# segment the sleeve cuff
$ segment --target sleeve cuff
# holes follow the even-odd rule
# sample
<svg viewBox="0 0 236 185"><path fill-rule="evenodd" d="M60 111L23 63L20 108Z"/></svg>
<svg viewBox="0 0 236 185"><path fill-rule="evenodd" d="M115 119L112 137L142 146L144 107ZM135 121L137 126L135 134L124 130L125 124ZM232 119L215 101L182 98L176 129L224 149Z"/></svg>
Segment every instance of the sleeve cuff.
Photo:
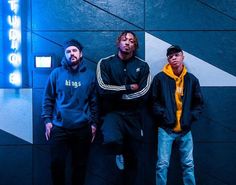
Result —
<svg viewBox="0 0 236 185"><path fill-rule="evenodd" d="M129 85L125 85L126 90L131 90L131 86Z"/></svg>
<svg viewBox="0 0 236 185"><path fill-rule="evenodd" d="M44 118L44 123L47 124L47 123L51 123L53 121L51 119L47 117L48 118Z"/></svg>

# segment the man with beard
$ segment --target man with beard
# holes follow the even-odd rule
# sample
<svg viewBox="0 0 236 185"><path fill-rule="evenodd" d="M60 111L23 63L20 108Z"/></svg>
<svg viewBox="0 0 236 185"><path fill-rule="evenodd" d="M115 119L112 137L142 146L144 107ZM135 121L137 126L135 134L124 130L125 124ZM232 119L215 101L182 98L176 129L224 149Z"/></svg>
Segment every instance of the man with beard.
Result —
<svg viewBox="0 0 236 185"><path fill-rule="evenodd" d="M72 185L83 185L84 183L87 161L91 140L94 136L96 131L97 117L97 104L95 86L95 73L89 70L83 59L82 46L77 40L72 39L66 42L64 46L64 51L65 55L61 61L62 66L54 69L50 75L45 88L42 106L42 117L44 121L46 130L45 132L46 140L49 142L51 151L51 168L52 180L54 185L65 185L65 174L67 153L71 152L71 168L72 175L71 177Z"/></svg>
<svg viewBox="0 0 236 185"><path fill-rule="evenodd" d="M120 170L124 169L125 181L123 184L137 184L137 177L141 175L140 170L141 166L139 158L141 153L140 150L144 134L143 129L142 112L145 108L147 103L147 96L151 81L151 78L148 64L136 56L135 57L135 52L138 47L138 40L135 34L130 31L124 31L117 37L117 43L118 53L114 55L102 59L98 62L97 69L97 74L98 90L101 100L102 111L101 115L103 122L101 128L103 139L103 146L111 153L116 154L116 160L117 166Z"/></svg>

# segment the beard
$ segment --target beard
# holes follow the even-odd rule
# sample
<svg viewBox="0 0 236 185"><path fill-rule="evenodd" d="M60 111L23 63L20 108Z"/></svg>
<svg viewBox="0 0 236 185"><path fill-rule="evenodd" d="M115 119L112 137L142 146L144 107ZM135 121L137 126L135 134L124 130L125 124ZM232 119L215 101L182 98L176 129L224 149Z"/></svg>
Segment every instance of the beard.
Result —
<svg viewBox="0 0 236 185"><path fill-rule="evenodd" d="M80 58L78 59L77 57L73 56L70 57L68 62L69 66L74 66L80 63ZM77 60L72 61L72 58L75 58Z"/></svg>
<svg viewBox="0 0 236 185"><path fill-rule="evenodd" d="M74 66L80 63L80 60L77 60L73 62L70 61L69 64L70 66Z"/></svg>
<svg viewBox="0 0 236 185"><path fill-rule="evenodd" d="M69 58L69 60L66 59L66 62L69 67L72 67L78 65L80 63L81 59L79 59L75 61L72 62Z"/></svg>

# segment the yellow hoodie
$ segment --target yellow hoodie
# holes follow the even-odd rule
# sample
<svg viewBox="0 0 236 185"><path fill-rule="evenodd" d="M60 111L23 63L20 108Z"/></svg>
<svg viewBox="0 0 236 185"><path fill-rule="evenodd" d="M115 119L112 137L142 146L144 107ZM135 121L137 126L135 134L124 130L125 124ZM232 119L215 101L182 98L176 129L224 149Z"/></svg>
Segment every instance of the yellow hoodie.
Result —
<svg viewBox="0 0 236 185"><path fill-rule="evenodd" d="M173 72L171 67L170 64L166 64L163 69L163 72L175 80L176 86L175 94L176 108L177 109L176 114L176 119L177 121L175 127L174 126L173 131L178 132L182 131L181 130L180 120L182 112L182 99L184 86L184 76L186 75L187 71L186 67L184 66L182 73L181 72L180 76L176 76Z"/></svg>

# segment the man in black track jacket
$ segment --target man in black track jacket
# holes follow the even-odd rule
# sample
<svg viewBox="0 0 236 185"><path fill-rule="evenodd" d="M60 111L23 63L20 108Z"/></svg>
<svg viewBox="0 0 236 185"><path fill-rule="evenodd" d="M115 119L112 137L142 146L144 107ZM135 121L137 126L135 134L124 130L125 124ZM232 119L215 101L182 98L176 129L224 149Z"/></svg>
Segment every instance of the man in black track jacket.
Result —
<svg viewBox="0 0 236 185"><path fill-rule="evenodd" d="M103 139L103 144L109 148L115 153L124 155L124 160L122 155L117 155L117 164L118 168L128 170L123 174L127 174L124 184L135 184L139 183L135 177L139 175L138 172L142 167L138 159L140 156L140 142L144 134L143 130L142 111L147 103L147 96L151 82L151 78L148 64L136 56L135 57L135 52L138 47L138 41L136 35L130 31L125 31L120 34L117 40L118 53L102 59L98 62L97 69L97 73L98 91L101 99L103 124L101 128L104 140ZM132 171L133 175L129 175L128 169Z"/></svg>

